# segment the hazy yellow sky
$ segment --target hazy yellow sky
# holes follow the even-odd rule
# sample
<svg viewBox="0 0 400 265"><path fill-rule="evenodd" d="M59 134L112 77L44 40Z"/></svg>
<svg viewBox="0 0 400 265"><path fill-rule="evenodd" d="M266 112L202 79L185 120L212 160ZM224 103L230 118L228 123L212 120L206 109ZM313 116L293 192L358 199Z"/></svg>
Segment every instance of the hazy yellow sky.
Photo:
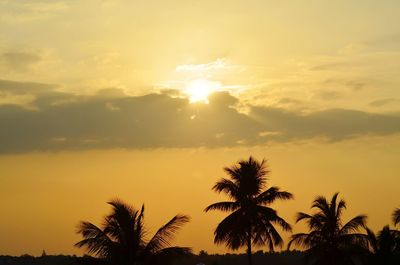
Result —
<svg viewBox="0 0 400 265"><path fill-rule="evenodd" d="M268 159L272 168L271 183L293 192L297 200L276 205L289 222L293 222L295 212L307 210L313 197L319 194L329 196L338 190L349 203L349 214L367 213L372 228L377 229L389 222L390 212L400 205L398 194L400 163L400 1L284 1L250 0L242 1L170 0L92 0L46 1L0 0L0 197L2 212L0 220L0 254L40 254L44 248L49 253L80 253L72 244L79 239L74 230L78 220L99 221L108 210L106 201L117 196L139 207L143 201L146 205L146 217L151 227L156 228L178 212L190 214L193 220L178 236L178 243L213 252L224 252L226 248L213 246L211 232L223 215L215 213L204 214L202 210L210 203L223 198L210 190L214 182L223 175L222 168L250 155Z"/></svg>

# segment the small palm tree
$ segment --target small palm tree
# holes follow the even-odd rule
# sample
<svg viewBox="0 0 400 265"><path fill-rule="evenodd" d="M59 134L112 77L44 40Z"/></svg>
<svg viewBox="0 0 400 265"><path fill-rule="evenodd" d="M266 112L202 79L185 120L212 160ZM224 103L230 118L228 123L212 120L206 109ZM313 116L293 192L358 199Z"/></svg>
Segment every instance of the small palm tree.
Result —
<svg viewBox="0 0 400 265"><path fill-rule="evenodd" d="M357 232L361 229L365 227L366 219L366 215L359 215L353 218L342 226L342 214L344 209L346 209L346 204L344 200L337 201L338 194L336 192L329 203L324 196L318 196L314 201L311 207L317 210L311 215L301 212L297 213L296 223L305 220L309 229L309 233L300 233L292 235L288 248L295 245L306 249L306 259L313 264L355 264L354 259L361 256L367 248L367 243L365 235Z"/></svg>
<svg viewBox="0 0 400 265"><path fill-rule="evenodd" d="M393 217L393 222L395 226L398 224L400 224L400 208L398 208L393 212L392 219Z"/></svg>
<svg viewBox="0 0 400 265"><path fill-rule="evenodd" d="M382 230L376 235L373 231L366 227L367 234L367 238L372 256L369 263L379 265L377 264L393 265L400 264L400 241L399 243L400 235L400 231L390 229L389 226L384 226Z"/></svg>
<svg viewBox="0 0 400 265"><path fill-rule="evenodd" d="M90 222L80 222L78 226L78 233L82 235L83 239L74 245L78 247L84 247L88 250L88 254L93 254L101 259L101 263L112 265L126 265L159 264L166 264L173 258L178 255L188 254L192 251L188 248L178 247L170 247L170 242L174 237L175 233L186 223L189 221L189 217L182 215L177 215L159 229L149 241L145 240L146 232L143 221L144 213L144 205L139 211L119 200L113 200L107 203L113 207L111 213L105 217L102 226L98 227Z"/></svg>
<svg viewBox="0 0 400 265"><path fill-rule="evenodd" d="M223 192L227 194L231 200L230 201L218 202L210 205L204 210L207 212L211 210L218 210L231 213L226 218L219 223L214 233L215 237L214 242L217 244L225 243L227 247L235 250L246 245L249 265L252 265L252 245L261 246L267 245L271 251L276 246L283 246L283 241L275 226L276 224L286 231L290 231L291 227L285 220L278 215L277 211L269 207L270 204L279 199L283 200L292 199L293 195L287 191L282 191L277 187L271 187L265 190L267 178L269 171L266 166L265 159L260 162L251 157L247 160L242 160L233 166L224 168L224 171L229 175L229 179L223 178L214 185L213 190L219 193Z"/></svg>

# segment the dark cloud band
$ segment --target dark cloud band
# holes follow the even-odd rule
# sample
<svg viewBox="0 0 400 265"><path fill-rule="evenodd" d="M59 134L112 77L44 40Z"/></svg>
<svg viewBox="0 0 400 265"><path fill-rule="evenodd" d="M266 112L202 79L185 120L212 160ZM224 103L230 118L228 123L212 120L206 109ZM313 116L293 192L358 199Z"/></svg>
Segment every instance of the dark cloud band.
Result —
<svg viewBox="0 0 400 265"><path fill-rule="evenodd" d="M227 147L242 145L258 145L273 141L284 142L322 137L330 141L335 141L367 135L387 135L400 133L400 117L381 114L376 114L352 110L334 109L304 114L279 108L249 106L249 112L244 114L231 107L237 102L236 98L225 92L216 93L210 96L210 104L190 104L187 99L173 97L168 94L152 94L135 97L126 96L121 93L113 93L113 97L102 94L91 96L79 96L51 91L47 85L0 81L0 90L13 91L12 85L17 93L39 90L41 92L36 94L35 109L29 109L13 105L0 105L0 153L16 153L34 151L76 150L98 148L142 148Z"/></svg>

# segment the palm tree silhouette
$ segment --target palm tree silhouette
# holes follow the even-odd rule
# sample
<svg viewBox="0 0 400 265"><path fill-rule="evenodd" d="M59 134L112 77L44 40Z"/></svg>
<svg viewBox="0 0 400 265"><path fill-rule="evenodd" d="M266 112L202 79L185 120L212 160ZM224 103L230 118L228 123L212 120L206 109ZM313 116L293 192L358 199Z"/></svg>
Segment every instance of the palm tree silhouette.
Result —
<svg viewBox="0 0 400 265"><path fill-rule="evenodd" d="M365 252L368 247L368 243L365 234L357 233L360 229L365 227L367 217L364 215L359 215L353 218L342 226L342 214L344 209L346 209L346 204L344 200L337 201L338 193L335 193L329 203L324 196L318 196L314 201L311 208L317 211L311 215L301 212L297 213L296 223L305 220L309 229L309 233L301 233L293 234L288 245L288 250L293 244L306 249L306 260L313 264L355 264L355 259L361 257Z"/></svg>
<svg viewBox="0 0 400 265"><path fill-rule="evenodd" d="M265 190L268 172L265 160L260 162L250 156L248 160L242 160L230 167L225 167L224 171L228 174L230 178L222 178L213 186L213 190L219 193L223 192L227 194L231 200L229 201L218 202L210 205L205 209L205 213L211 210L218 210L231 213L219 223L214 233L215 237L214 242L217 244L225 243L227 247L235 250L243 246L247 246L248 261L249 265L252 265L252 244L258 246L267 245L271 251L276 246L282 246L283 240L274 226L277 225L286 231L291 231L291 226L282 218L278 215L277 211L268 206L278 199L285 200L294 198L292 194L286 191L282 191L277 187L272 187Z"/></svg>
<svg viewBox="0 0 400 265"><path fill-rule="evenodd" d="M395 225L400 224L400 208L396 208L398 209L395 209L392 216L394 225L397 226Z"/></svg>
<svg viewBox="0 0 400 265"><path fill-rule="evenodd" d="M399 231L390 229L389 226L384 226L382 230L376 235L373 231L366 227L367 234L367 238L370 248L372 256L370 260L370 264L374 264L379 265L377 264L393 265L400 264L400 244L399 239L400 233Z"/></svg>
<svg viewBox="0 0 400 265"><path fill-rule="evenodd" d="M111 213L105 217L101 228L89 222L79 222L77 233L81 234L84 239L74 245L78 247L85 247L89 254L94 254L104 263L112 265L160 264L168 264L175 256L187 254L191 252L190 248L180 247L170 247L170 243L176 233L183 225L189 221L189 217L184 215L177 215L159 229L150 240L146 240L147 231L145 229L143 220L144 214L144 204L139 211L119 200L113 200L107 203L113 207Z"/></svg>

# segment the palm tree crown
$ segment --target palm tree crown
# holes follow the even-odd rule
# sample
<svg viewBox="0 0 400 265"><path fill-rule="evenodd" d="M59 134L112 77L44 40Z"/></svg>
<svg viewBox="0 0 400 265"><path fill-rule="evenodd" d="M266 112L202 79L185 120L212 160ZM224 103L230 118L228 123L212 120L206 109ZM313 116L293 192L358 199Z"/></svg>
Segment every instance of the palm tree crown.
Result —
<svg viewBox="0 0 400 265"><path fill-rule="evenodd" d="M379 231L377 235L371 230L368 228L366 228L367 234L367 238L372 256L370 260L370 264L384 264L391 265L400 264L400 231L390 229L388 225L383 227L381 231Z"/></svg>
<svg viewBox="0 0 400 265"><path fill-rule="evenodd" d="M268 206L278 199L286 200L294 198L292 194L286 191L282 191L277 187L271 187L265 191L267 176L269 172L266 166L265 159L260 162L251 157L247 160L242 160L233 166L224 168L224 171L228 174L230 178L222 178L214 185L213 190L219 193L223 192L227 194L231 200L227 201L219 202L210 205L204 210L207 212L211 210L218 210L230 213L217 227L214 233L215 237L214 242L218 244L225 243L226 246L234 250L247 245L247 252L249 256L249 263L251 263L251 248L252 244L258 246L267 245L271 251L276 246L282 246L283 240L274 225L279 225L284 231L290 231L291 227L285 220L278 215L277 211Z"/></svg>
<svg viewBox="0 0 400 265"><path fill-rule="evenodd" d="M305 248L308 261L314 264L354 264L354 259L367 249L367 242L364 234L358 233L360 229L365 227L367 217L364 215L359 215L353 218L342 226L342 214L344 209L346 209L346 204L344 200L337 201L338 193L334 195L329 203L326 198L322 196L317 197L311 207L317 211L311 215L301 212L297 213L296 223L305 220L309 229L309 233L299 233L292 235L288 248L294 245Z"/></svg>
<svg viewBox="0 0 400 265"><path fill-rule="evenodd" d="M150 240L146 240L146 232L143 221L144 213L144 205L139 211L119 200L113 200L107 203L113 207L111 213L105 217L101 228L89 222L80 222L78 226L78 233L82 235L83 239L74 245L78 247L84 247L88 250L88 254L94 254L107 264L114 265L158 264L162 258L164 265L171 258L176 255L190 253L190 248L174 247L170 247L170 243L176 233L183 225L189 221L189 217L182 215L177 215L159 229Z"/></svg>

